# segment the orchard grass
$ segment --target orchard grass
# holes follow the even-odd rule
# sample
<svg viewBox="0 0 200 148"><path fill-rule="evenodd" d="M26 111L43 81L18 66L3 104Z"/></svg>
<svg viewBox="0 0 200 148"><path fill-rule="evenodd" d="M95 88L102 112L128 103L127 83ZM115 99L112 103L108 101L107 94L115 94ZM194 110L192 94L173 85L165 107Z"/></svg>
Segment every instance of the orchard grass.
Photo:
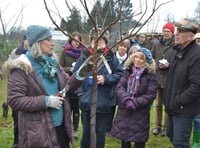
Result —
<svg viewBox="0 0 200 148"><path fill-rule="evenodd" d="M0 80L0 106L1 104L0 113L0 147L3 148L11 148L13 143L13 130L12 111L10 107L9 110L8 117L3 117L3 110L2 106L3 102L6 102L7 98L7 80ZM150 136L148 141L146 144L146 148L171 148L173 147L169 141L170 140L166 137L162 137L161 135L155 136L152 133L152 129L154 128L155 118L155 100L151 108L151 112L150 129ZM106 139L105 148L120 148L121 144L121 141L118 139L111 137L106 137ZM79 135L78 139L75 140L75 146L76 148L80 148L80 143L82 130L81 129L81 124L79 125L79 129L78 131ZM134 147L132 143L132 148Z"/></svg>

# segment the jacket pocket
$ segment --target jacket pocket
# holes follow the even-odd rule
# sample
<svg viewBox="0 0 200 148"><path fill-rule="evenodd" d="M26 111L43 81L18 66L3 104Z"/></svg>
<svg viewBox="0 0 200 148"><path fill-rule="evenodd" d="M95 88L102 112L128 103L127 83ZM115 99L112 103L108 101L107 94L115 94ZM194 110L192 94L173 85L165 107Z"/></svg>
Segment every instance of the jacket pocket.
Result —
<svg viewBox="0 0 200 148"><path fill-rule="evenodd" d="M49 146L49 140L47 135L48 131L46 131L45 125L44 127L42 123L39 119L39 121L33 120L35 121L31 120L33 121L27 121L27 140L28 148L35 148L39 146L41 148L48 148Z"/></svg>

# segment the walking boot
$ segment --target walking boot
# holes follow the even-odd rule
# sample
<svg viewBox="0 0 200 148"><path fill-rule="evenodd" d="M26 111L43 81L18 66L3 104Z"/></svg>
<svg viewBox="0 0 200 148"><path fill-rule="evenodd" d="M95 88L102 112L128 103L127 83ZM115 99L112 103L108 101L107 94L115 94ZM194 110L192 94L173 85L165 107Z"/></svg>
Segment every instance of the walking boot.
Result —
<svg viewBox="0 0 200 148"><path fill-rule="evenodd" d="M157 127L153 129L153 134L156 135L160 134L161 130L161 128Z"/></svg>
<svg viewBox="0 0 200 148"><path fill-rule="evenodd" d="M166 136L167 134L167 129L165 127L162 131L161 136Z"/></svg>

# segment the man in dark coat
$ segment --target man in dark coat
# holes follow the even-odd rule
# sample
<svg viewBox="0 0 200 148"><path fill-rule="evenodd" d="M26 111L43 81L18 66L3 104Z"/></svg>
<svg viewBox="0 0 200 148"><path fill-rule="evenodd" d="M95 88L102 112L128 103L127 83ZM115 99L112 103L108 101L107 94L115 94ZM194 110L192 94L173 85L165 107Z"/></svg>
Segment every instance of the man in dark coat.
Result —
<svg viewBox="0 0 200 148"><path fill-rule="evenodd" d="M102 54L104 55L107 62L97 62L100 63L97 70L97 82L98 84L97 89L98 95L97 93L96 112L96 147L99 148L104 148L107 123L111 109L111 100L110 93L113 86L116 85L122 75L123 71L123 69L114 53L110 50L108 49L107 44L108 43L107 39L103 36L98 39L97 56L98 57L102 56ZM79 97L79 104L81 111L81 115L83 131L81 143L81 148L89 148L91 139L90 138L90 119L91 103L92 97L93 85L92 81L87 81L87 78L93 76L93 72L89 72L88 71L86 81L85 79L83 83L78 89L77 93ZM93 45L93 41L90 49L90 53L87 51L83 52L79 58L74 68L74 71L78 71L77 70L88 57L87 56L91 54L93 54L94 50Z"/></svg>
<svg viewBox="0 0 200 148"><path fill-rule="evenodd" d="M167 77L165 93L165 98L164 98L166 110L168 114L167 134L173 144L175 148L190 148L190 138L192 127L193 120L195 116L200 112L200 90L199 92L200 84L200 47L195 43L194 37L198 29L198 25L194 22L186 20L182 20L176 24L177 28L175 35L175 42L176 46L174 47L174 51L172 54L172 60Z"/></svg>
<svg viewBox="0 0 200 148"><path fill-rule="evenodd" d="M171 55L173 50L174 42L174 36L173 38L174 32L174 26L172 23L168 22L163 27L162 32L162 36L161 40L153 45L152 52L153 58L155 59L156 65L156 74L158 83L158 87L156 101L156 126L153 130L153 134L156 135L160 134L160 132L162 136L166 136L166 135L167 115L165 111L163 111L164 104L163 103L163 94L165 87L166 76L168 72L170 63L171 63L170 58L171 60ZM165 116L163 117L163 112ZM162 129L162 133L161 131Z"/></svg>

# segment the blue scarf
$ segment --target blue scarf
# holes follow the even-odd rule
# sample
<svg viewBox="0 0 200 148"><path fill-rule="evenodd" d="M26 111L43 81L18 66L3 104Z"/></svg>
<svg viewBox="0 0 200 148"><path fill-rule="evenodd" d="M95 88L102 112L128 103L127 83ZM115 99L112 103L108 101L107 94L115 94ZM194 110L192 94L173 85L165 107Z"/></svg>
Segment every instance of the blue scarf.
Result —
<svg viewBox="0 0 200 148"><path fill-rule="evenodd" d="M39 73L41 73L44 77L49 79L53 81L57 79L58 70L57 67L57 62L54 56L50 55L42 54L42 56L38 57L40 58L35 59L34 60L30 54L30 52L26 52L28 53L26 54L28 58L29 58L34 68L37 68L35 67L34 66L35 64L33 63L37 63L42 67L38 67L41 69L39 69Z"/></svg>
<svg viewBox="0 0 200 148"><path fill-rule="evenodd" d="M46 77L50 79L55 80L57 77L58 71L57 66L57 62L55 58L51 55L49 56L44 54L38 58L37 61L39 63L42 65L42 69L41 71L44 77Z"/></svg>
<svg viewBox="0 0 200 148"><path fill-rule="evenodd" d="M66 54L75 59L78 59L80 55L82 50L83 50L85 49L81 46L77 47L79 48L73 47L70 43L66 43L64 46Z"/></svg>
<svg viewBox="0 0 200 148"><path fill-rule="evenodd" d="M135 95L137 91L138 90L140 77L143 72L145 69L146 68L136 68L134 65L132 68L132 74L129 76L128 81L127 91L128 93L131 97Z"/></svg>

